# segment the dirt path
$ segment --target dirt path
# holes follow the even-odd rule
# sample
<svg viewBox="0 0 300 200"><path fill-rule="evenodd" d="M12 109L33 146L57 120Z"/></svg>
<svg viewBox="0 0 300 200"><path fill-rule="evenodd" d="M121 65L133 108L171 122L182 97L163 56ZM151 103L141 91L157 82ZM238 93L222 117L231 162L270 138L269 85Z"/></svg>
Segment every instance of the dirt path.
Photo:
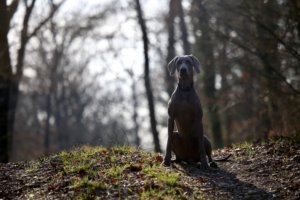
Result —
<svg viewBox="0 0 300 200"><path fill-rule="evenodd" d="M228 162L219 163L219 168L205 171L201 170L197 165L188 165L184 163L172 165L171 170L180 173L178 181L187 188L187 197L192 194L192 198L196 199L199 192L199 199L300 199L300 144L296 142L279 141L256 145L249 145L247 144L223 149L214 152L215 157L221 157L230 153L233 155ZM70 176L63 176L61 160L54 156L49 159L29 162L24 162L4 164L0 164L0 199L66 199L74 194L73 187L70 186ZM137 198L140 194L135 194L133 197ZM78 171L79 175L84 172ZM143 169L133 169L138 171Z"/></svg>
<svg viewBox="0 0 300 200"><path fill-rule="evenodd" d="M300 199L300 144L296 143L289 143L283 142L271 143L260 145L223 149L215 152L215 156L218 157L230 153L234 155L229 162L219 163L219 169L204 172L195 167L186 166L184 167L185 171L188 176L183 176L186 181L193 182L197 185L212 199Z"/></svg>

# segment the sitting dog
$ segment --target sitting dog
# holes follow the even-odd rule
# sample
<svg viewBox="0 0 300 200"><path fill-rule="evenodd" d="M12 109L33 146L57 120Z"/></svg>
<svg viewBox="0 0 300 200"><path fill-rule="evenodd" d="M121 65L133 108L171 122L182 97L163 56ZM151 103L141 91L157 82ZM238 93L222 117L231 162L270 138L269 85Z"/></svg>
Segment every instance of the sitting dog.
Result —
<svg viewBox="0 0 300 200"><path fill-rule="evenodd" d="M200 64L197 58L191 55L186 55L182 56L178 56L171 60L168 66L171 77L177 72L178 82L177 88L174 91L168 104L168 137L165 156L163 162L168 167L171 163L171 150L176 154L176 161L197 162L201 161L201 169L208 169L207 155L211 167L217 167L217 165L212 158L212 149L210 141L203 135L203 129L202 118L203 114L199 98L194 88L193 79L193 71L200 73ZM225 158L216 161L222 161L227 160L230 156L230 155ZM174 131L175 122L178 131Z"/></svg>

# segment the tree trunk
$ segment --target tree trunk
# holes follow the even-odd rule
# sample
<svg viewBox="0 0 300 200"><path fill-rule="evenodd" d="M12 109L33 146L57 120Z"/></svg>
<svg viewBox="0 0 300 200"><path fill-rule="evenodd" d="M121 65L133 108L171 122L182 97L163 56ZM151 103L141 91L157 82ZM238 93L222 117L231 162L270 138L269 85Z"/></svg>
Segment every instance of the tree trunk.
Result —
<svg viewBox="0 0 300 200"><path fill-rule="evenodd" d="M213 51L213 41L210 34L209 26L208 21L209 23L208 15L206 9L203 5L201 0L197 0L194 2L198 9L197 15L198 21L197 25L199 30L201 30L202 35L197 38L197 47L199 48L198 52L200 52L202 62L205 75L204 76L204 93L207 100L207 104L206 106L208 110L208 115L212 132L213 142L216 147L222 147L223 143L221 125L218 106L217 104L215 82L215 73L216 75L215 67Z"/></svg>
<svg viewBox="0 0 300 200"><path fill-rule="evenodd" d="M230 100L229 96L228 98L229 89L230 87L227 78L228 73L229 75L229 69L226 52L227 48L227 40L223 40L222 43L223 43L223 47L220 53L219 60L218 60L220 68L221 82L221 105L224 110L222 114L223 123L222 121L223 126L224 134L224 141L227 145L231 143L231 132L230 128L231 122L231 117L229 109L224 109L229 106Z"/></svg>
<svg viewBox="0 0 300 200"><path fill-rule="evenodd" d="M8 121L10 113L9 114L10 91L10 85L12 76L12 72L10 60L8 41L7 37L9 28L9 19L8 17L6 1L0 1L0 25L1 23L0 30L0 162L9 162L9 155L11 144L11 133L9 130L9 126Z"/></svg>
<svg viewBox="0 0 300 200"><path fill-rule="evenodd" d="M268 94L268 106L269 118L271 123L271 127L276 129L277 131L281 132L282 126L280 105L282 96L280 95L281 91L280 81L275 71L280 72L280 63L278 51L278 41L276 40L266 32L265 27L261 23L267 24L270 30L274 30L275 34L278 29L277 22L279 18L278 14L271 9L279 9L277 2L271 1L267 3L262 3L258 4L261 13L269 13L268 17L265 16L263 17L258 16L260 21L256 24L257 32L257 47L258 57L260 58L263 65L266 76L266 85L269 91Z"/></svg>
<svg viewBox="0 0 300 200"><path fill-rule="evenodd" d="M44 153L47 155L49 152L50 140L50 121L52 113L51 94L53 93L49 91L47 95L46 96L46 110L47 114L45 127L44 144Z"/></svg>
<svg viewBox="0 0 300 200"><path fill-rule="evenodd" d="M155 111L152 91L150 79L149 61L148 48L148 38L145 21L143 17L143 13L140 5L140 1L136 0L136 9L138 17L139 24L141 29L143 41L144 51L144 57L145 61L144 68L144 77L146 93L148 101L149 112L150 116L151 129L152 131L155 149L156 152L161 152L160 144L159 140L159 136L156 125Z"/></svg>
<svg viewBox="0 0 300 200"><path fill-rule="evenodd" d="M133 80L131 88L132 88L132 93L133 109L133 113L132 117L134 124L135 141L135 145L139 147L141 143L140 144L140 139L138 134L139 132L138 114L137 109L138 111L138 105L137 90L136 86L137 82L135 80L134 82L134 77L132 77L132 81Z"/></svg>
<svg viewBox="0 0 300 200"><path fill-rule="evenodd" d="M140 141L139 132L140 126L139 128L138 115L138 103L137 88L137 84L138 80L136 80L132 69L125 70L128 74L132 82L131 84L131 88L132 96L131 95L132 103L132 107L133 111L132 115L133 127L134 135L135 137L134 142L137 147L139 147L141 143Z"/></svg>
<svg viewBox="0 0 300 200"><path fill-rule="evenodd" d="M178 14L180 20L180 24L181 38L183 44L183 48L184 54L190 54L191 52L191 46L188 40L188 33L186 23L184 17L184 12L182 6L182 1L180 0L170 0L169 7L169 12L167 20L168 36L167 58L166 61L167 63L171 61L176 55L175 48L175 18ZM172 78L166 66L165 68L165 77L166 87L167 93L171 96L174 90L174 83L173 76Z"/></svg>
<svg viewBox="0 0 300 200"><path fill-rule="evenodd" d="M174 44L175 46L175 35L174 24L176 13L176 1L178 0L170 0L169 7L169 13L167 19L168 37L167 56L166 61L167 65L176 55L175 50ZM173 77L171 77L169 72L167 66L165 66L165 75L166 89L169 96L171 96L174 90L174 81Z"/></svg>
<svg viewBox="0 0 300 200"><path fill-rule="evenodd" d="M187 26L184 17L184 11L182 5L182 0L177 0L178 13L180 20L181 39L183 43L183 48L185 56L186 55L191 54L191 46L188 40L188 35Z"/></svg>
<svg viewBox="0 0 300 200"><path fill-rule="evenodd" d="M27 6L26 4L25 12L22 24L22 28L20 38L20 46L17 55L16 72L11 80L10 87L10 99L9 110L10 108L8 123L8 131L12 133L14 132L15 116L19 95L19 86L23 75L24 61L25 56L26 52L26 47L30 39L37 34L37 33L49 20L53 18L54 15L62 4L63 4L65 0L60 1L57 5L51 2L51 9L47 17L40 22L33 30L31 33L29 30L29 24L32 13L36 3L36 0L32 0ZM12 11L10 18L11 18L17 7L19 2L18 0L14 0L11 5Z"/></svg>
<svg viewBox="0 0 300 200"><path fill-rule="evenodd" d="M300 39L300 4L299 0L290 0L290 6L292 11L294 15L294 20L296 21L297 25L298 39Z"/></svg>
<svg viewBox="0 0 300 200"><path fill-rule="evenodd" d="M130 78L131 82L131 92L132 92L131 96L132 104L132 108L133 112L131 117L133 122L134 139L134 142L137 147L139 147L141 143L140 140L139 134L140 125L139 127L138 116L138 100L137 89L138 79L136 79L132 69L125 69L126 72Z"/></svg>
<svg viewBox="0 0 300 200"><path fill-rule="evenodd" d="M34 7L35 5L36 0L32 0L30 4L26 6L25 14L23 20L22 24L22 28L20 38L20 47L19 47L17 55L16 72L13 76L10 87L10 114L9 118L8 123L9 132L13 133L14 129L15 116L19 94L19 85L21 81L23 73L24 63L25 53L27 44L31 36L29 36L28 31L30 18Z"/></svg>

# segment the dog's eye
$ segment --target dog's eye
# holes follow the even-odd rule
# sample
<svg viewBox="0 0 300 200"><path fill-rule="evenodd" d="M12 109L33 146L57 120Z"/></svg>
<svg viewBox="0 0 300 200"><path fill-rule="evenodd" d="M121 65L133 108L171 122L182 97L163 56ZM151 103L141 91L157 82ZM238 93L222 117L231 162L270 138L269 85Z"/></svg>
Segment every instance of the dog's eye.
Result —
<svg viewBox="0 0 300 200"><path fill-rule="evenodd" d="M182 60L180 60L176 63L180 65L181 63L182 65Z"/></svg>

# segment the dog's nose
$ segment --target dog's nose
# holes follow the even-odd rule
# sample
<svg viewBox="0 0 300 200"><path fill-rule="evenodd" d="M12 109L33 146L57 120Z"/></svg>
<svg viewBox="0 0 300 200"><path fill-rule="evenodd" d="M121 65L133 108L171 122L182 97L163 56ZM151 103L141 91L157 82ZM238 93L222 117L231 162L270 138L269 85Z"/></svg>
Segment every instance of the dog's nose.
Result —
<svg viewBox="0 0 300 200"><path fill-rule="evenodd" d="M181 68L180 70L180 74L186 74L187 73L187 69L185 68Z"/></svg>

